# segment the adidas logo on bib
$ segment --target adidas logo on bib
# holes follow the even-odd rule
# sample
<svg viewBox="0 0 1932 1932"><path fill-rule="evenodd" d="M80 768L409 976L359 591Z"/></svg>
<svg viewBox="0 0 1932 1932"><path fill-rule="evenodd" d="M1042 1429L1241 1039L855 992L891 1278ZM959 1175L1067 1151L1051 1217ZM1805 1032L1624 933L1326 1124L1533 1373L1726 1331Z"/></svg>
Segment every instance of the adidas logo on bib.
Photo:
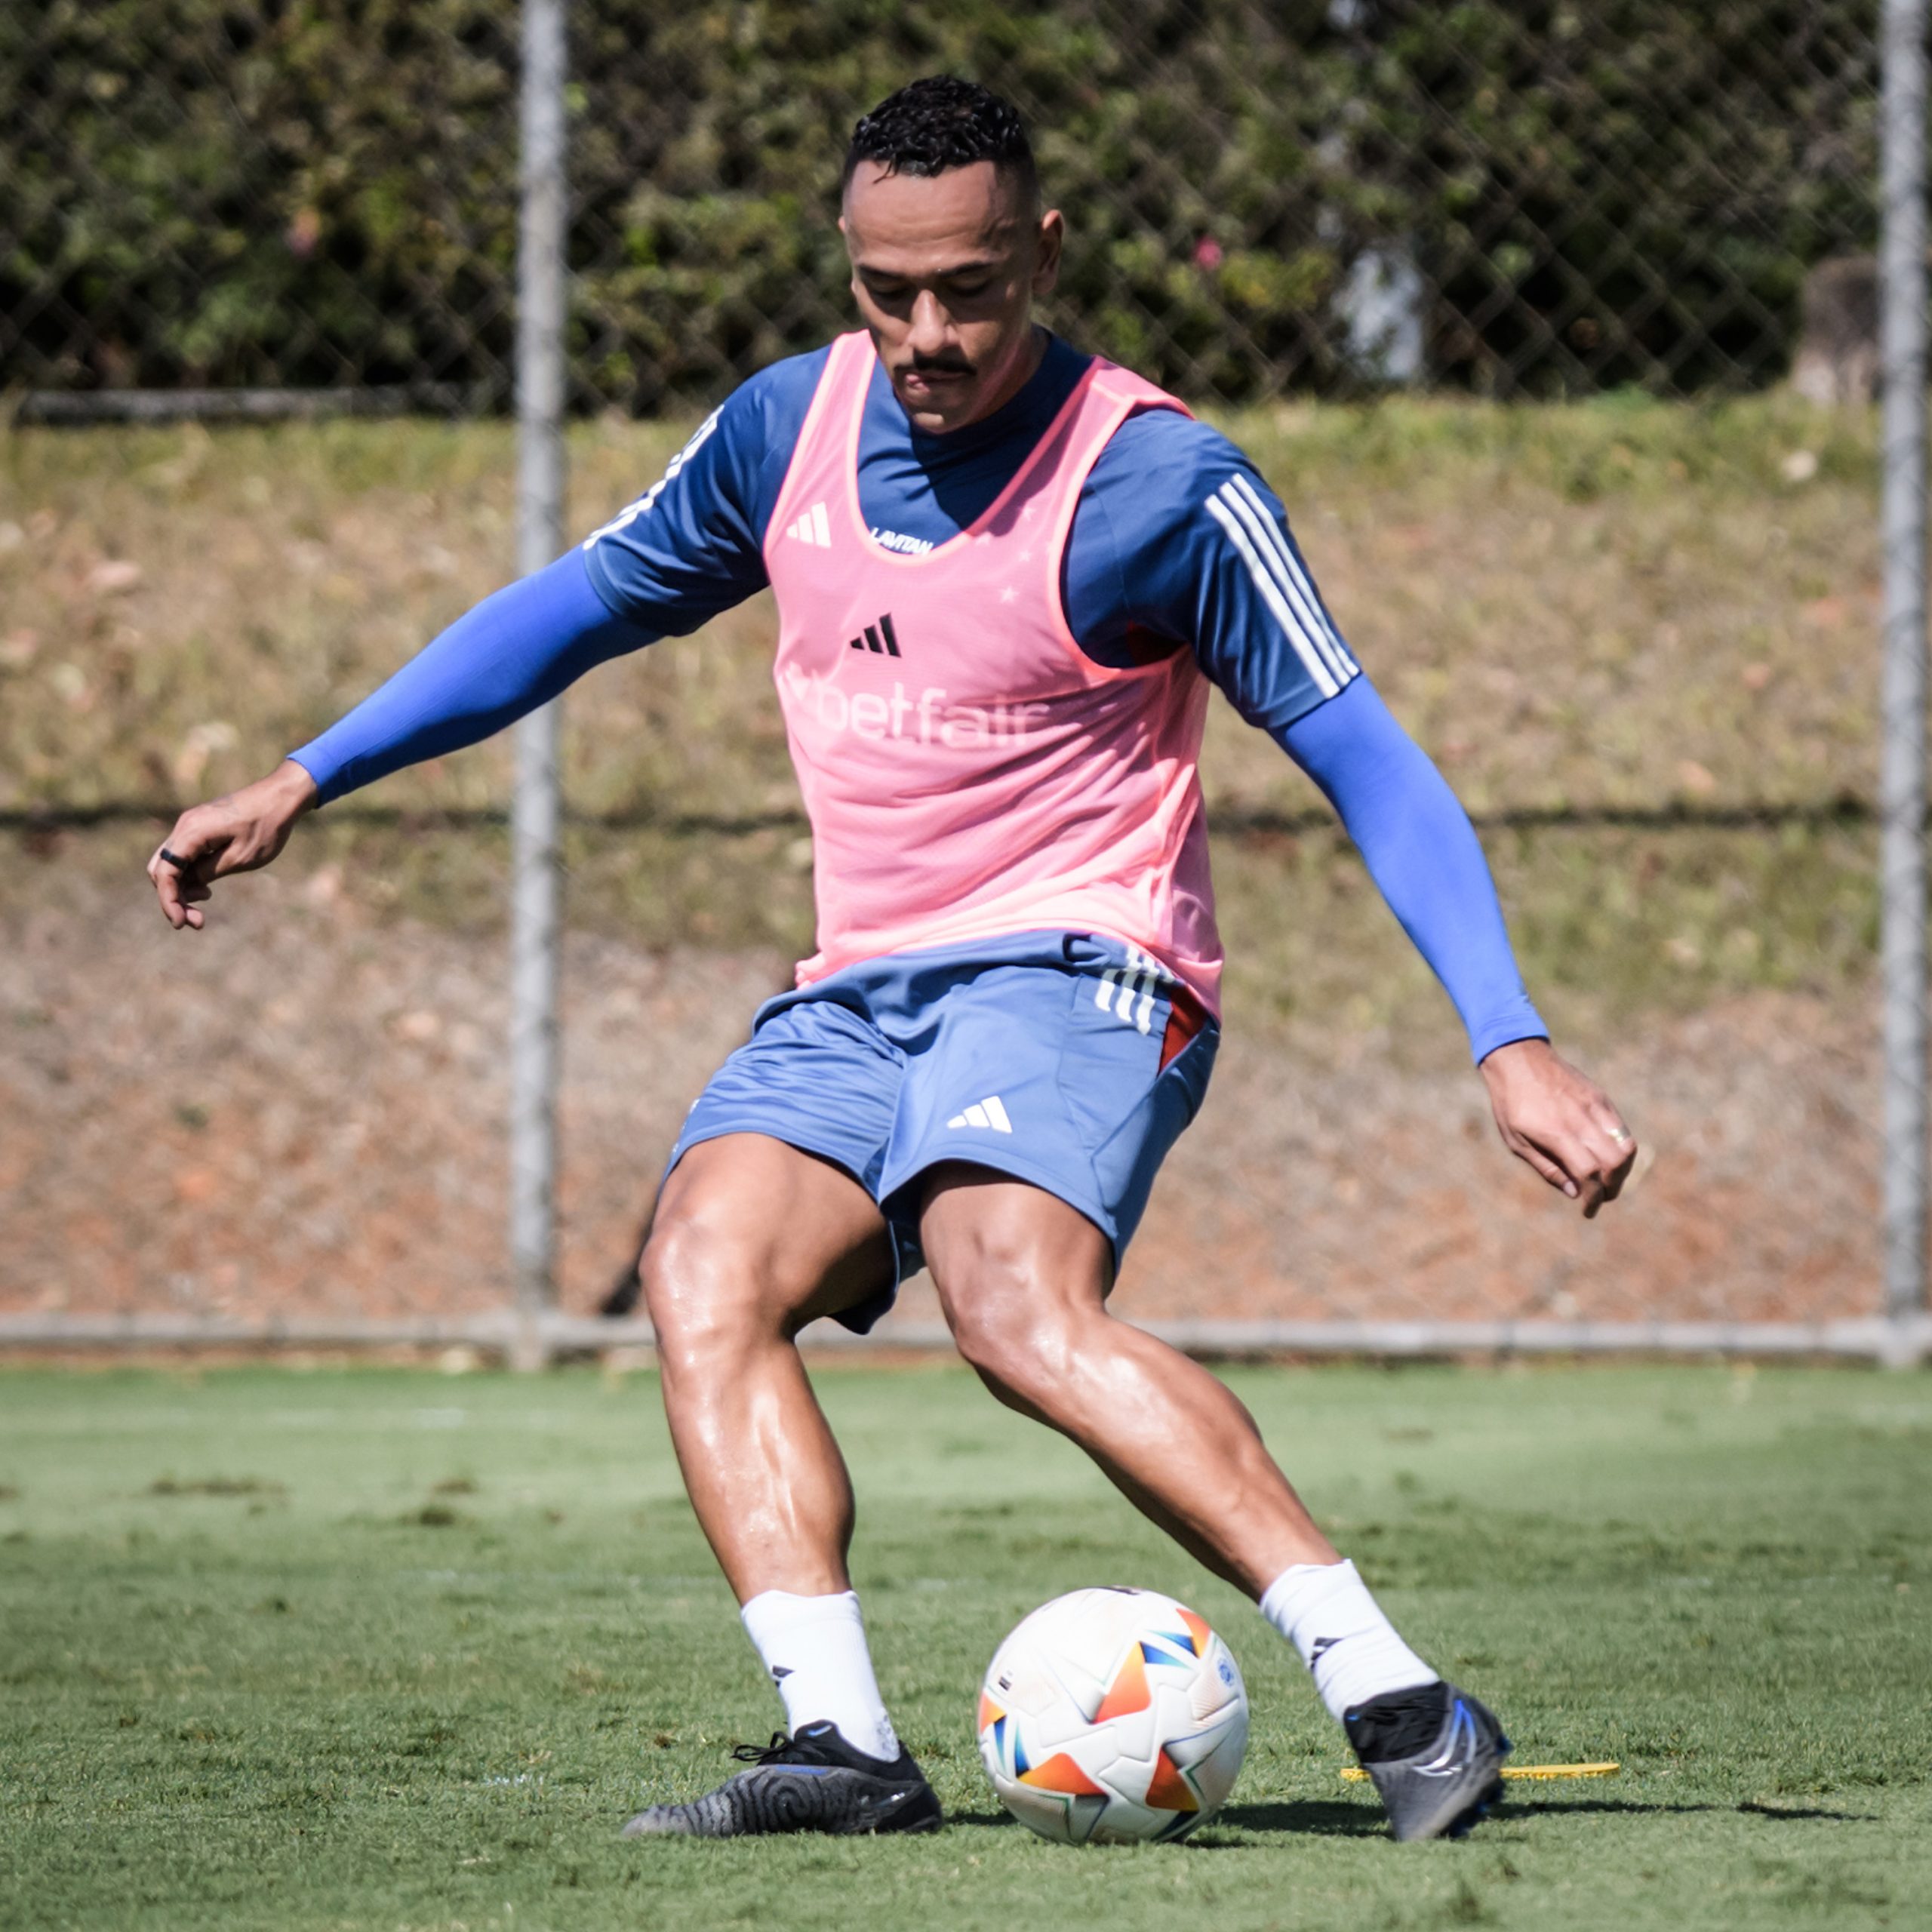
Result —
<svg viewBox="0 0 1932 1932"><path fill-rule="evenodd" d="M874 623L864 626L862 635L848 639L848 647L854 651L865 650L896 657L902 655L891 614L882 614Z"/></svg>
<svg viewBox="0 0 1932 1932"><path fill-rule="evenodd" d="M815 547L832 548L828 515L825 503L816 503L786 529L786 536Z"/></svg>
<svg viewBox="0 0 1932 1932"><path fill-rule="evenodd" d="M992 1095L971 1105L946 1122L949 1129L973 1128L986 1129L1009 1134L1014 1131L1000 1097Z"/></svg>

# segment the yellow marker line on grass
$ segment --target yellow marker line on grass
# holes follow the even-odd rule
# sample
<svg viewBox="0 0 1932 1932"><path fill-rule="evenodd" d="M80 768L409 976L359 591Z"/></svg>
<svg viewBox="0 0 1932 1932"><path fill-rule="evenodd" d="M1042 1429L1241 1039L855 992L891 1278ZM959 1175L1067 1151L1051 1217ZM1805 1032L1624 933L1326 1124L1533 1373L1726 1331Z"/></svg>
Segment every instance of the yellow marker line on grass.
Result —
<svg viewBox="0 0 1932 1932"><path fill-rule="evenodd" d="M1506 1780L1548 1780L1606 1777L1620 1773L1622 1767L1619 1762L1606 1761L1567 1764L1523 1765L1503 1767L1500 1776ZM1370 1774L1360 1767L1343 1767L1341 1778L1349 1782L1366 1782Z"/></svg>

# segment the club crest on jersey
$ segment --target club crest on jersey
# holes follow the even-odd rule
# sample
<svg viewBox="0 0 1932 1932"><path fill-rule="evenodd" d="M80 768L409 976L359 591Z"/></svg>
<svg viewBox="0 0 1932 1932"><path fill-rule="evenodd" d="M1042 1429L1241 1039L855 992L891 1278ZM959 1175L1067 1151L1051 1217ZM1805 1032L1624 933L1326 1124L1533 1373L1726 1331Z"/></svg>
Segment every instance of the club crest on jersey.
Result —
<svg viewBox="0 0 1932 1932"><path fill-rule="evenodd" d="M875 623L864 626L862 635L848 639L848 648L854 651L866 650L897 657L902 655L890 613L881 616Z"/></svg>

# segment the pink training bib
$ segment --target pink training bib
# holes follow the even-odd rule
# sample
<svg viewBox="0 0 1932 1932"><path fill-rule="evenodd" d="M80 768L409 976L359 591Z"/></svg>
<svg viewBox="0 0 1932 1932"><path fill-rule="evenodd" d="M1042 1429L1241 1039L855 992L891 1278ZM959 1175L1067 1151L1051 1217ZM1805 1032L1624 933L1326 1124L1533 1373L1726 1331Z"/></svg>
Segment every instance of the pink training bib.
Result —
<svg viewBox="0 0 1932 1932"><path fill-rule="evenodd" d="M857 498L860 425L875 359L869 337L857 332L834 342L768 528L764 551L781 620L774 677L814 838L817 952L797 968L801 986L883 953L1044 928L1094 931L1144 948L1216 1011L1222 951L1214 921L1204 810L1197 768L1209 686L1189 650L1124 669L1097 665L1079 648L1062 610L1061 561L1080 491L1091 466L1121 422L1140 409L1183 406L1149 383L1102 360L1091 366L1016 477L976 524L922 556L890 552L870 534Z"/></svg>

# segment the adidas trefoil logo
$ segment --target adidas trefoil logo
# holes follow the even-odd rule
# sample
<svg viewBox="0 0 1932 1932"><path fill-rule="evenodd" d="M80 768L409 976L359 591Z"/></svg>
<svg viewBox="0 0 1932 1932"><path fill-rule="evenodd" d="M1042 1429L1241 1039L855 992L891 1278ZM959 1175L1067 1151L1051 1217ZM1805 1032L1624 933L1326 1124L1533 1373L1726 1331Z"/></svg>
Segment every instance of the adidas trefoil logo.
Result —
<svg viewBox="0 0 1932 1932"><path fill-rule="evenodd" d="M812 546L829 549L832 547L828 515L825 503L815 503L786 529L786 535Z"/></svg>
<svg viewBox="0 0 1932 1932"><path fill-rule="evenodd" d="M999 1097L990 1096L970 1106L946 1122L949 1130L969 1128L987 1129L1011 1135L1014 1128Z"/></svg>
<svg viewBox="0 0 1932 1932"><path fill-rule="evenodd" d="M874 623L864 627L863 635L848 639L848 648L854 651L866 649L873 653L900 657L901 653L890 613L883 615Z"/></svg>

